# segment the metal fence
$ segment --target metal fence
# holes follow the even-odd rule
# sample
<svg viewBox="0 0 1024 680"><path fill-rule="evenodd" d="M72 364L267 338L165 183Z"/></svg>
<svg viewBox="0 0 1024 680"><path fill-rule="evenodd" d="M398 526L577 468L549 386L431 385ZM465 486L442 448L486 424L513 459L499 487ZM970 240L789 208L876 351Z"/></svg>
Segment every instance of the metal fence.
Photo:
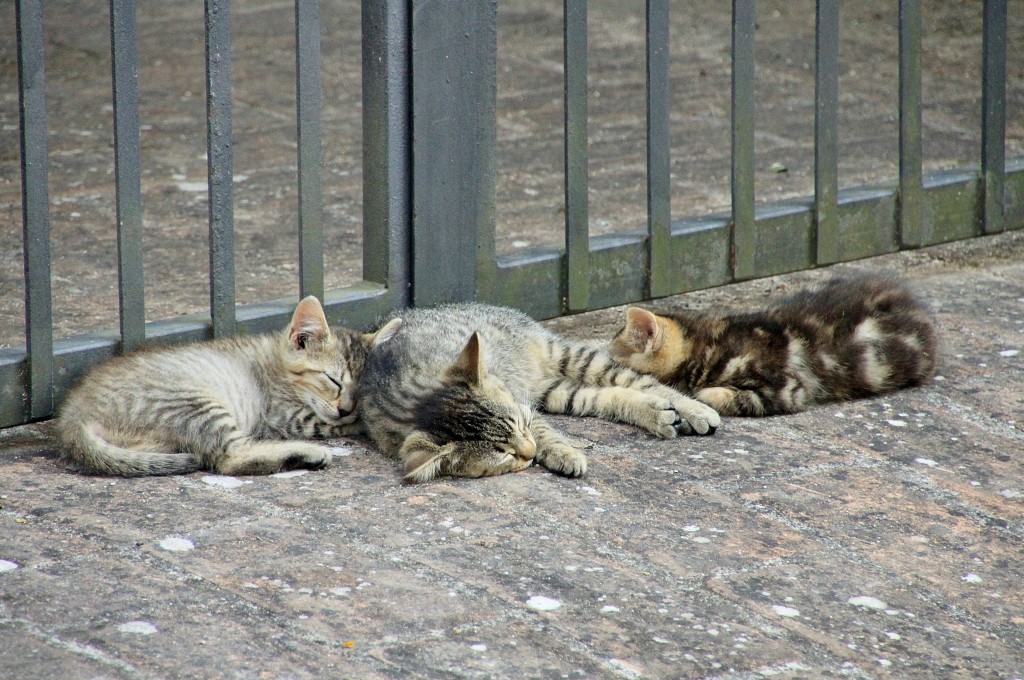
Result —
<svg viewBox="0 0 1024 680"><path fill-rule="evenodd" d="M921 72L921 0L899 0L899 175L891 187L838 190L837 147L839 0L816 2L814 196L802 202L754 205L754 0L732 0L731 214L718 217L673 219L670 208L668 0L646 0L647 225L642 232L593 237L588 232L587 2L564 0L565 247L518 257L495 255L495 109L498 0L364 0L363 7L364 281L341 290L324 290L320 107L321 103L319 0L295 0L300 292L323 297L330 320L369 325L378 314L395 307L474 299L516 306L540 318L673 294L731 282L1024 227L1024 159L1005 160L1007 0L984 0L981 147L978 169L922 175ZM42 0L16 0L26 318L25 349L0 349L0 428L49 417L63 392L93 363L151 341L188 341L275 329L287 322L293 300L236 305L233 248L231 57L229 0L205 0L210 291L209 314L145 323L142 277L142 229L135 0L110 1L120 322L118 332L54 340L52 318L47 139Z"/></svg>

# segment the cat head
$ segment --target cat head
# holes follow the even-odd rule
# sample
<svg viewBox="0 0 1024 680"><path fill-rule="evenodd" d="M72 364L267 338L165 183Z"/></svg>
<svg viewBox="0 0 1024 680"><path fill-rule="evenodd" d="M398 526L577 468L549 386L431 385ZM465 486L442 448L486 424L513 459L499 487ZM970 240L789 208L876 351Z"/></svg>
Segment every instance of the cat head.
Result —
<svg viewBox="0 0 1024 680"><path fill-rule="evenodd" d="M616 361L638 372L653 375L664 381L668 380L685 357L686 345L683 335L677 324L670 319L636 307L626 309L626 321L624 327L614 336L609 345L609 352Z"/></svg>
<svg viewBox="0 0 1024 680"><path fill-rule="evenodd" d="M302 300L296 308L289 326L285 331L286 339L283 356L287 379L295 397L326 423L337 426L352 423L357 420L355 394L357 384L362 374L367 355L372 348L390 339L401 325L401 319L394 319L374 333L362 333L345 328L330 328L319 300L313 295Z"/></svg>
<svg viewBox="0 0 1024 680"><path fill-rule="evenodd" d="M536 453L536 443L530 430L532 410L529 404L517 400L504 382L487 371L483 356L483 342L478 333L473 333L456 360L447 368L439 387L426 396L415 414L417 432L407 438L400 452L408 481L423 482L442 475L473 477L490 476L521 470L531 464Z"/></svg>

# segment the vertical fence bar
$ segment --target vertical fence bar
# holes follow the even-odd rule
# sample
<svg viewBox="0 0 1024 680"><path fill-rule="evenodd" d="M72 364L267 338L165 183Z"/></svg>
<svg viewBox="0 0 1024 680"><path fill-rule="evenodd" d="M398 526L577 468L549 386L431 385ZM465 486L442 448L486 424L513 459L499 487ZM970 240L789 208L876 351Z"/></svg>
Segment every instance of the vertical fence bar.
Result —
<svg viewBox="0 0 1024 680"><path fill-rule="evenodd" d="M209 207L210 286L212 329L215 338L233 335L235 330L235 287L233 241L233 174L231 80L230 0L205 0L207 102L207 144Z"/></svg>
<svg viewBox="0 0 1024 680"><path fill-rule="evenodd" d="M839 0L817 0L816 4L815 145L814 163L815 167L815 198L814 202L816 222L817 264L835 263L839 258L839 239L837 213L838 183L837 142L839 19Z"/></svg>
<svg viewBox="0 0 1024 680"><path fill-rule="evenodd" d="M983 231L987 234L1000 232L1004 229L1005 153L1006 61L1007 0L985 0L983 14L982 112L982 127L981 162L984 190L983 217Z"/></svg>
<svg viewBox="0 0 1024 680"><path fill-rule="evenodd" d="M47 120L42 5L42 0L16 0L16 11L19 90L24 266L25 275L26 343L29 360L29 417L34 419L48 416L53 410L53 347L48 180Z"/></svg>
<svg viewBox="0 0 1024 680"><path fill-rule="evenodd" d="M301 296L315 295L322 300L324 296L324 274L322 196L322 143L321 120L322 96L321 76L320 9L319 0L295 0L297 130L298 166L299 274Z"/></svg>
<svg viewBox="0 0 1024 680"><path fill-rule="evenodd" d="M669 0L647 0L646 8L647 169L648 253L647 292L649 297L662 297L671 294L671 192L670 128L669 123L670 95L669 68Z"/></svg>
<svg viewBox="0 0 1024 680"><path fill-rule="evenodd" d="M756 10L754 0L732 0L732 73L731 94L732 104L731 127L731 195L732 211L731 234L731 259L734 279L744 279L754 277L756 269L756 241L754 204L755 200L754 169L754 80L755 73L754 48Z"/></svg>
<svg viewBox="0 0 1024 680"><path fill-rule="evenodd" d="M580 311L589 308L589 237L588 168L587 35L587 11L586 0L563 0L564 103L564 132L565 136L564 157L565 183L565 240L567 267L567 311Z"/></svg>
<svg viewBox="0 0 1024 680"><path fill-rule="evenodd" d="M410 300L409 281L411 205L411 182L410 57L408 3L404 0L362 0L363 172L363 217L364 221L363 274L366 280L387 285L394 295L393 304L397 307L407 306Z"/></svg>
<svg viewBox="0 0 1024 680"><path fill-rule="evenodd" d="M899 174L898 219L899 241L902 247L918 247L924 242L921 205L922 197L922 132L921 95L921 42L922 27L921 0L899 0Z"/></svg>
<svg viewBox="0 0 1024 680"><path fill-rule="evenodd" d="M137 30L135 0L110 0L113 112L118 260L121 350L128 351L141 345L145 339L140 150L137 42Z"/></svg>
<svg viewBox="0 0 1024 680"><path fill-rule="evenodd" d="M493 246L495 186L497 0L413 0L410 18L412 42L413 277L413 301L416 306L476 298L479 271L494 264Z"/></svg>

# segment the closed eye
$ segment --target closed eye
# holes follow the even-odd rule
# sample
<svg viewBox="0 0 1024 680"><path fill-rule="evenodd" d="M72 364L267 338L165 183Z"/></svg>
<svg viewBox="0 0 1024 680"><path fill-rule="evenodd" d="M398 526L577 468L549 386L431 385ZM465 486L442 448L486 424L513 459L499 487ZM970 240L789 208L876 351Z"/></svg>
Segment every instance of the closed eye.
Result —
<svg viewBox="0 0 1024 680"><path fill-rule="evenodd" d="M338 395L340 396L343 390L343 387L341 383L330 375L324 372L325 377L333 383L338 389Z"/></svg>

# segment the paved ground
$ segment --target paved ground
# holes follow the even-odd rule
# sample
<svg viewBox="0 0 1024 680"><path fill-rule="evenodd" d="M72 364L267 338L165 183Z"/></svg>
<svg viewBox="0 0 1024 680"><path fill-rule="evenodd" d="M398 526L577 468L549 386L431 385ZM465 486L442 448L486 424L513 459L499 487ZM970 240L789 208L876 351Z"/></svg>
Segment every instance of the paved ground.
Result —
<svg viewBox="0 0 1024 680"><path fill-rule="evenodd" d="M588 477L569 481L537 469L496 479L402 486L396 467L358 440L341 441L333 468L291 477L236 479L205 476L126 480L79 476L61 468L43 425L0 431L0 678L64 678L1024 678L1024 469L1024 232L861 262L859 265L904 270L934 308L945 348L938 377L923 389L766 420L729 419L714 437L657 441L626 427L585 419L558 418L565 431L594 443ZM662 300L665 307L756 303L823 273L808 272ZM608 332L619 314L603 312L550 322L559 330L581 336Z"/></svg>

